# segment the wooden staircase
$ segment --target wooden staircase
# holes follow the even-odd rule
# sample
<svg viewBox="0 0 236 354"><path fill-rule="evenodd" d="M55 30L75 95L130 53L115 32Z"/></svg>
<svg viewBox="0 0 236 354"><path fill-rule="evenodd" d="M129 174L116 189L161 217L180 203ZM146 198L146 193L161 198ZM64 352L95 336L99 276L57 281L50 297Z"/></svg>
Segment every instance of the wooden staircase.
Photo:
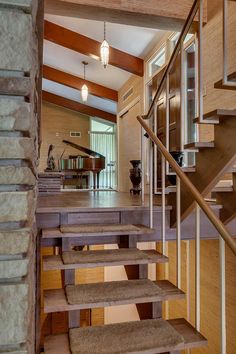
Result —
<svg viewBox="0 0 236 354"><path fill-rule="evenodd" d="M196 151L196 158L195 173L188 174L189 179L202 195L205 197L209 194L220 180L223 175L236 163L236 141L235 137L236 125L236 110L218 109L208 113L203 116L203 122L200 122L198 118L194 120L196 124L214 124L214 136L215 138L213 142L196 142L185 145L186 151ZM181 217L183 221L194 207L194 201L192 196L187 189L184 185L181 189ZM173 209L171 220L172 227L175 225L175 207L176 203L175 198L170 199L169 201ZM220 199L218 199L220 204L221 204Z"/></svg>
<svg viewBox="0 0 236 354"><path fill-rule="evenodd" d="M123 225L119 224L101 225L64 225L56 229L42 229L42 239L49 239L62 238L62 252L58 256L43 256L43 271L60 270L64 285L62 289L44 290L44 313L68 312L69 320L68 333L46 336L44 343L44 354L86 354L151 353L177 353L184 349L203 346L207 344L207 340L183 319L167 320L162 319L162 301L172 301L185 298L185 294L173 284L166 280L152 281L148 279L148 264L166 263L169 259L155 250L142 251L138 249L135 237L141 233L152 234L154 230L142 225ZM80 328L79 311L84 309L123 305L124 304L151 304L151 318L139 321ZM137 267L137 278L128 280L75 285L75 270L81 268L91 268L103 266L116 266L119 265ZM80 238L85 236L90 240L90 244L102 235L104 238L104 231L107 243L113 242L112 235L118 235L122 238L128 238L127 247L123 248L92 251L72 251L73 247L80 243Z"/></svg>

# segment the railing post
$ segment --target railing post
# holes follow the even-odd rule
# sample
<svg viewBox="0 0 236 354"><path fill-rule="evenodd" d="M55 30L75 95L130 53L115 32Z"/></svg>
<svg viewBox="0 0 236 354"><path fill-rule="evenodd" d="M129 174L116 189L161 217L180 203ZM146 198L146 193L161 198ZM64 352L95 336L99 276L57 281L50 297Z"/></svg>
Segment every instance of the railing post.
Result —
<svg viewBox="0 0 236 354"><path fill-rule="evenodd" d="M176 227L176 231L177 251L177 284L178 288L181 288L181 184L180 179L177 175L176 177L176 221L177 219Z"/></svg>
<svg viewBox="0 0 236 354"><path fill-rule="evenodd" d="M199 205L196 203L195 218L195 326L198 331L200 331L200 209Z"/></svg>
<svg viewBox="0 0 236 354"><path fill-rule="evenodd" d="M226 354L226 292L226 283L225 276L226 278L225 269L225 242L220 236L219 238L219 243L220 263L220 302L221 318L220 322L221 330L221 349L220 353L222 354Z"/></svg>

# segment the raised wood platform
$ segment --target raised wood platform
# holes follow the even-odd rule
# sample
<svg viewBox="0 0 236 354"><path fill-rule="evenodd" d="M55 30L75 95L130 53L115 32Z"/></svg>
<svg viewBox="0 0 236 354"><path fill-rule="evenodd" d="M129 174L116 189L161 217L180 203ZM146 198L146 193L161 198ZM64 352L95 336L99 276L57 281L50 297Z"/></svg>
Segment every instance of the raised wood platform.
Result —
<svg viewBox="0 0 236 354"><path fill-rule="evenodd" d="M92 354L90 353L114 354L121 353L121 345L125 346L123 351L127 354L152 354L163 353L199 347L207 345L207 340L198 332L184 319L177 319L166 321L180 336L178 344L172 342L170 337L168 344L161 344L160 331L153 329L153 324L158 322L158 328L164 328L163 322L164 320L146 320L135 322L125 323L123 327L125 331L121 330L121 336L116 329L123 325L122 324L112 325L106 325L106 331L108 342L104 342L104 333L103 335L104 326L83 328L77 330L83 335L83 340L90 344L89 348L90 352L86 352L82 349L78 354ZM59 335L49 336L45 338L45 345L44 350L45 354L71 354L68 334L61 334ZM140 335L140 322L145 327L145 331L148 335ZM127 337L127 326L130 327L129 334ZM160 339L158 345L156 339ZM115 343L119 343L119 347L116 346Z"/></svg>
<svg viewBox="0 0 236 354"><path fill-rule="evenodd" d="M199 117L198 117L194 119L194 123L201 124L201 123L205 124L219 124L219 120L222 119L234 116L236 117L236 110L234 109L217 109L203 115L203 120L204 121L200 122Z"/></svg>
<svg viewBox="0 0 236 354"><path fill-rule="evenodd" d="M65 292L63 289L49 290L44 291L44 313L78 310L128 304L136 304L141 303L156 302L174 299L182 299L185 297L184 293L168 281L159 281L153 282L147 279L140 279L136 280L118 281L100 283L73 285L68 285Z"/></svg>
<svg viewBox="0 0 236 354"><path fill-rule="evenodd" d="M80 252L78 251L64 252L64 256L69 256L70 263L65 264L62 259L62 255L52 256L43 256L43 271L54 270L77 269L82 268L89 268L109 266L127 265L144 264L159 263L163 263L168 262L168 257L165 256L159 253L155 250L141 250L134 248L128 249L119 249L86 251ZM72 262L75 253L80 255Z"/></svg>

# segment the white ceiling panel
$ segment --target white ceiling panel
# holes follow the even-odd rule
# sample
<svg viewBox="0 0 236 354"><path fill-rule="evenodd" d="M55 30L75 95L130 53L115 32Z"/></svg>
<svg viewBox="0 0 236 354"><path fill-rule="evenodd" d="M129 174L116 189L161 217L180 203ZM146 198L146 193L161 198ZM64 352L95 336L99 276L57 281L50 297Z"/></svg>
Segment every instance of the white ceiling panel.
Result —
<svg viewBox="0 0 236 354"><path fill-rule="evenodd" d="M81 98L81 94L80 91L51 81L49 80L43 79L43 90L63 97L78 102L83 103ZM117 105L115 102L97 97L89 94L88 98L87 105L96 108L106 111L110 113L116 114L117 110Z"/></svg>

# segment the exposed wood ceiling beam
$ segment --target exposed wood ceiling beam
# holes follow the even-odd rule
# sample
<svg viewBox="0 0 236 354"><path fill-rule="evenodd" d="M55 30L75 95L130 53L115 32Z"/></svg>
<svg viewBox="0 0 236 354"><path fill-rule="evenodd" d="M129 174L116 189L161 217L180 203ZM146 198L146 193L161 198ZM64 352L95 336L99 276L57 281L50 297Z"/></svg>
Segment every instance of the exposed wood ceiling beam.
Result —
<svg viewBox="0 0 236 354"><path fill-rule="evenodd" d="M56 105L61 106L68 109L90 116L94 117L98 117L114 123L116 123L116 115L84 104L53 94L43 90L42 95L42 99L47 102L52 103Z"/></svg>
<svg viewBox="0 0 236 354"><path fill-rule="evenodd" d="M75 89L81 90L81 87L85 82L88 87L90 95L91 94L98 97L107 99L112 100L117 102L118 100L118 92L115 90L106 87L84 79L59 70L45 65L43 65L43 76L44 78Z"/></svg>
<svg viewBox="0 0 236 354"><path fill-rule="evenodd" d="M91 57L95 59L100 60L100 49L101 43L97 41L63 27L45 20L44 33L44 38L52 42L80 53ZM110 47L110 51L109 64L124 70L142 77L144 72L144 63L142 59L131 55L125 52L119 50L115 48Z"/></svg>
<svg viewBox="0 0 236 354"><path fill-rule="evenodd" d="M87 0L85 5L85 0L45 0L45 12L49 14L97 20L145 27L176 31L181 31L183 25L192 6L193 0L154 0L147 0L143 1L137 0L126 0L128 1L118 0L115 1L111 0ZM206 21L206 1L205 4L204 18Z"/></svg>

